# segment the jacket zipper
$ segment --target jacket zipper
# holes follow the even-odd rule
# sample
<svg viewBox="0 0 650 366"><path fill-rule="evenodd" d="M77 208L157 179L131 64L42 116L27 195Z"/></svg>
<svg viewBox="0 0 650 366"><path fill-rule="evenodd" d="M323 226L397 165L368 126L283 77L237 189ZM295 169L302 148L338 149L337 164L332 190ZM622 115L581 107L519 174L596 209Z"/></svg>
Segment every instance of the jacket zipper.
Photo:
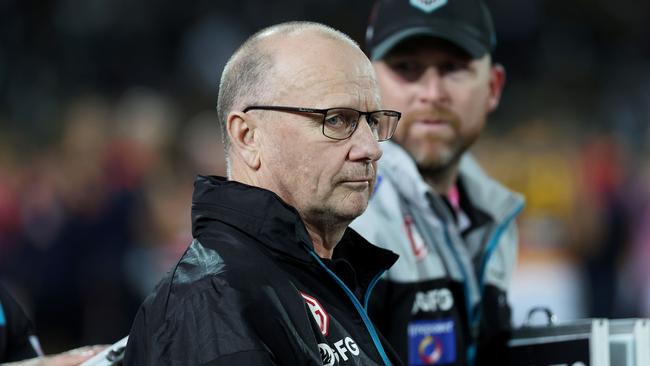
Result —
<svg viewBox="0 0 650 366"><path fill-rule="evenodd" d="M374 288L381 278L387 271L388 270L383 270L374 277L369 284L365 294L364 297L364 302L363 307L367 313L368 309L368 305L370 296Z"/></svg>
<svg viewBox="0 0 650 366"><path fill-rule="evenodd" d="M489 260L496 250L500 239L505 230L520 213L524 209L524 204L519 204L512 212L496 229L494 233L488 242L485 254L482 259L479 269L479 276L478 280L479 284L479 293L482 299L485 286L485 273ZM481 307L479 306L470 319L470 327L474 328L480 325L481 311ZM476 354L476 345L472 344L468 349L468 360L470 365L474 365Z"/></svg>
<svg viewBox="0 0 650 366"><path fill-rule="evenodd" d="M470 342L467 348L467 352L466 357L469 365L474 365L475 350L476 348L474 340L475 337L473 333L472 320L472 300L472 295L469 286L469 277L456 249L454 246L449 233L446 220L443 223L443 231L447 245L452 253L454 258L463 278L463 290L465 294L465 304L469 329L472 335Z"/></svg>
<svg viewBox="0 0 650 366"><path fill-rule="evenodd" d="M366 312L356 297L343 281L322 262L320 258L313 250L309 250L309 253L317 262L335 281L344 291L348 297L352 302L363 321L380 356L385 366L391 366L390 360L388 358L375 329ZM372 280L375 284L383 273L382 272ZM369 296L369 292L373 289L369 287L365 297L366 297L366 303Z"/></svg>
<svg viewBox="0 0 650 366"><path fill-rule="evenodd" d="M486 253L482 259L479 271L479 288L481 295L485 285L485 273L489 260L495 251L498 245L498 243L502 235L505 230L518 215L520 214L524 207L524 205L520 203L515 209L502 223L502 224L498 226L493 235L490 239L486 248Z"/></svg>
<svg viewBox="0 0 650 366"><path fill-rule="evenodd" d="M489 261L498 246L499 240L505 230L523 209L524 205L520 203L513 211L496 229L488 243L485 254L482 259L479 269L478 288L481 297L483 294L485 283L485 272ZM446 221L443 226L446 240L451 250L464 278L463 287L464 287L466 308L470 329L471 332L477 326L481 316L480 305L476 312L472 311L471 303L471 294L468 287L469 277L462 264L457 251L454 247L449 234ZM467 349L467 356L468 365L475 365L476 349L475 337L472 335L472 340Z"/></svg>

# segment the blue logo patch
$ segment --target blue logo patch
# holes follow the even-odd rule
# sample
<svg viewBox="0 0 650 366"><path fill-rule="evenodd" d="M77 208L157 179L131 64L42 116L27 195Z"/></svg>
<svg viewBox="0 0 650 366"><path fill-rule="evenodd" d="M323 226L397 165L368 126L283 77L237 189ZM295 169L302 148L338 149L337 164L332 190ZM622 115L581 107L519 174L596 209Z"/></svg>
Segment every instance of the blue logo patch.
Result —
<svg viewBox="0 0 650 366"><path fill-rule="evenodd" d="M446 319L434 320L413 321L408 324L408 343L409 365L441 365L456 362L456 340L454 322L450 317Z"/></svg>

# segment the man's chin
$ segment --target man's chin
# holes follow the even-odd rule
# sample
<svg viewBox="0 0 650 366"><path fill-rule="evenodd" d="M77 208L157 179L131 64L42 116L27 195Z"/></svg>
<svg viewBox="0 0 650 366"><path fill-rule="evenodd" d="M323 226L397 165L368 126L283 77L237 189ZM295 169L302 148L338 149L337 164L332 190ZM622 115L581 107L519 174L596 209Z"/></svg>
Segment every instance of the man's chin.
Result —
<svg viewBox="0 0 650 366"><path fill-rule="evenodd" d="M364 203L360 203L340 208L337 213L338 218L343 221L347 221L351 222L365 212L367 205L367 201Z"/></svg>
<svg viewBox="0 0 650 366"><path fill-rule="evenodd" d="M411 154L417 165L420 170L430 171L434 171L442 169L450 165L454 158L454 154L450 150L446 149L437 149L435 150L428 150L416 152L415 154Z"/></svg>

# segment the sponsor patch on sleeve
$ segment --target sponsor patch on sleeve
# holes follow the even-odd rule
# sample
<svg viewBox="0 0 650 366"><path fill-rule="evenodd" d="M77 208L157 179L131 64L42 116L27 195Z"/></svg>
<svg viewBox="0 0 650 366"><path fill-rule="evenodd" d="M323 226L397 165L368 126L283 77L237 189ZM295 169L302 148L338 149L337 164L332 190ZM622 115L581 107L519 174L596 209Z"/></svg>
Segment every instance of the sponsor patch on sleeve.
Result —
<svg viewBox="0 0 650 366"><path fill-rule="evenodd" d="M442 365L456 362L457 355L456 348L455 324L452 318L445 319L413 321L408 323L408 356L410 365Z"/></svg>

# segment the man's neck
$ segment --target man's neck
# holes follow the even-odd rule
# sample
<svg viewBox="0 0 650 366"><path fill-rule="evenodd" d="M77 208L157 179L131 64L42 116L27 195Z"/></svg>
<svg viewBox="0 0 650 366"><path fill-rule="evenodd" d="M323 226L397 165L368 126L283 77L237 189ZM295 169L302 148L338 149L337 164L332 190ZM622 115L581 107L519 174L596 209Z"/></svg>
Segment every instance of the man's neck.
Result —
<svg viewBox="0 0 650 366"><path fill-rule="evenodd" d="M456 182L458 174L458 164L452 164L440 169L435 169L419 170L425 180L432 188L436 192L440 194L446 194Z"/></svg>
<svg viewBox="0 0 650 366"><path fill-rule="evenodd" d="M347 226L335 225L312 225L305 221L306 228L312 240L313 246L315 251L321 258L330 259L332 258L334 249L341 239Z"/></svg>

